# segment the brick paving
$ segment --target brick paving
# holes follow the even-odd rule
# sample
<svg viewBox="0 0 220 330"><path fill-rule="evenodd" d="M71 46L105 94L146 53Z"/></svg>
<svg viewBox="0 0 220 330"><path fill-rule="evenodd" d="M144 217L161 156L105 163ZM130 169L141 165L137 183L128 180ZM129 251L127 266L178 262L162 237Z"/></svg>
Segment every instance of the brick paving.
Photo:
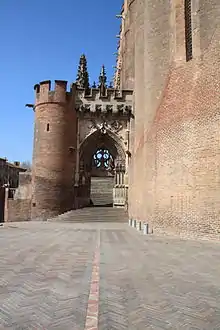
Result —
<svg viewBox="0 0 220 330"><path fill-rule="evenodd" d="M67 223L45 223L13 223L0 228L0 329L32 330L49 329L89 329L110 330L119 329L133 329L137 330L150 329L220 329L220 243L183 240L173 238L154 236L144 236L125 224L109 223L91 223L87 224ZM94 316L95 320L92 324L88 321Z"/></svg>

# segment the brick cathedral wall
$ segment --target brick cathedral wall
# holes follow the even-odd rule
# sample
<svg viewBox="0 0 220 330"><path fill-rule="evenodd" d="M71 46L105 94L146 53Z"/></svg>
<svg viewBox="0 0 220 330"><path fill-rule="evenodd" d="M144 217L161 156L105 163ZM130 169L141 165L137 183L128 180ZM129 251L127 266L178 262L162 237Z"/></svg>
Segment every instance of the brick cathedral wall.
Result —
<svg viewBox="0 0 220 330"><path fill-rule="evenodd" d="M219 154L220 140L219 125L220 95L219 91L220 75L220 53L219 49L220 31L218 20L220 13L220 5L217 0L206 1L202 0L193 3L193 60L186 62L185 55L184 0L154 2L136 0L135 55L134 85L135 89L135 117L132 134L135 136L132 149L133 157L130 168L129 212L131 217L149 222L154 231L158 232L183 234L188 236L219 237L220 231L220 195L219 168L220 158ZM144 32L140 30L143 25L144 16Z"/></svg>
<svg viewBox="0 0 220 330"><path fill-rule="evenodd" d="M220 159L219 152L219 116L220 104L219 83L220 73L219 66L220 62L214 55L218 43L215 39L203 55L202 61L193 61L172 71L166 97L158 110L158 114L154 124L157 129L157 163L156 194L157 198L156 207L155 227L195 235L220 235L220 200L219 163Z"/></svg>
<svg viewBox="0 0 220 330"><path fill-rule="evenodd" d="M123 15L125 15L127 20L123 20L123 34L121 44L122 69L121 79L122 85L124 89L134 89L134 62L135 56L134 58L135 52L135 32L136 14L137 16L136 9L136 2L131 3L130 1L126 0L127 1L127 5L123 7L125 7Z"/></svg>

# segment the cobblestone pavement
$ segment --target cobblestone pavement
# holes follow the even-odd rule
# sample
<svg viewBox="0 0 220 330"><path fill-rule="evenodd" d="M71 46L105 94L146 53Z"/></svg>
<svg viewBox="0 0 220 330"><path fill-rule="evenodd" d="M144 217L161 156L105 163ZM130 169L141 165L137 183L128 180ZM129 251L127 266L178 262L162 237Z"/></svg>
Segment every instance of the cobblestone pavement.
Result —
<svg viewBox="0 0 220 330"><path fill-rule="evenodd" d="M75 329L111 330L130 329L138 330L151 329L220 329L220 244L207 242L180 240L176 238L171 238L155 236L144 236L125 224L103 223L86 224L38 223L13 223L0 228L0 329L32 330L49 329Z"/></svg>

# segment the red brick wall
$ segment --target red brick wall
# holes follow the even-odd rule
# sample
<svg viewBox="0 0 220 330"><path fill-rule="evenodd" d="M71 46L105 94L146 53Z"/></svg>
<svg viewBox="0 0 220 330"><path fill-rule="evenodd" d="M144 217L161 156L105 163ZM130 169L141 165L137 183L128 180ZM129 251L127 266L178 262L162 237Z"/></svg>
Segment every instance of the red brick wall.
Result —
<svg viewBox="0 0 220 330"><path fill-rule="evenodd" d="M74 203L73 196L74 175L76 156L76 113L74 110L74 90L71 94L66 92L66 82L56 80L54 92L50 90L50 82L45 82L41 83L37 90L35 108L35 126L34 143L32 181L33 188L32 209L32 219L40 219L55 216L71 209Z"/></svg>
<svg viewBox="0 0 220 330"><path fill-rule="evenodd" d="M185 59L185 49L184 16L183 0L164 1L153 2L149 0L144 2L144 33L138 32L143 19L140 15L136 20L135 59L135 109L133 153L133 159L130 168L129 210L130 216L150 223L151 227L158 232L183 234L189 236L211 237L220 238L220 212L219 149L220 145L219 126L220 95L219 91L220 77L220 28L219 24L220 10L220 4L218 0L205 1L200 0L198 7L193 2L193 60L187 63ZM136 5L143 9L143 1L136 1ZM144 49L144 59L142 54L141 43Z"/></svg>

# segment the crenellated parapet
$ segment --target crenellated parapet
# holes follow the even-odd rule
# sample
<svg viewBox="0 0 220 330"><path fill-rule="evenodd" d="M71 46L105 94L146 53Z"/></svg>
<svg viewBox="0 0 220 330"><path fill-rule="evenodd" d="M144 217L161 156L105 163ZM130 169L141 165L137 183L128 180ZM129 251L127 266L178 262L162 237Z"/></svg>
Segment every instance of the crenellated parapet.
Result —
<svg viewBox="0 0 220 330"><path fill-rule="evenodd" d="M72 101L75 94L74 92L76 87L74 83L70 88L70 90L67 90L67 86L68 82L63 80L55 80L54 84L54 88L55 89L51 90L51 82L52 81L48 80L47 81L43 81L38 84L37 83L34 87L35 93L35 107L38 105L48 103L64 103L66 104L71 102Z"/></svg>
<svg viewBox="0 0 220 330"><path fill-rule="evenodd" d="M111 88L105 88L104 93L101 88L92 88L88 90L78 87L73 83L68 91L67 84L69 82L61 80L55 80L54 85L54 89L51 88L51 81L47 80L39 83L34 86L35 94L35 103L33 107L35 109L37 106L45 104L59 104L63 106L72 106L77 112L82 114L90 112L93 113L110 113L124 115L131 115L133 110L133 90L123 90Z"/></svg>
<svg viewBox="0 0 220 330"><path fill-rule="evenodd" d="M104 95L101 93L100 89L96 88L91 88L89 94L83 89L77 89L76 92L75 107L78 112L83 114L88 112L93 113L108 113L126 115L132 115L133 99L133 90L122 90L107 88Z"/></svg>

